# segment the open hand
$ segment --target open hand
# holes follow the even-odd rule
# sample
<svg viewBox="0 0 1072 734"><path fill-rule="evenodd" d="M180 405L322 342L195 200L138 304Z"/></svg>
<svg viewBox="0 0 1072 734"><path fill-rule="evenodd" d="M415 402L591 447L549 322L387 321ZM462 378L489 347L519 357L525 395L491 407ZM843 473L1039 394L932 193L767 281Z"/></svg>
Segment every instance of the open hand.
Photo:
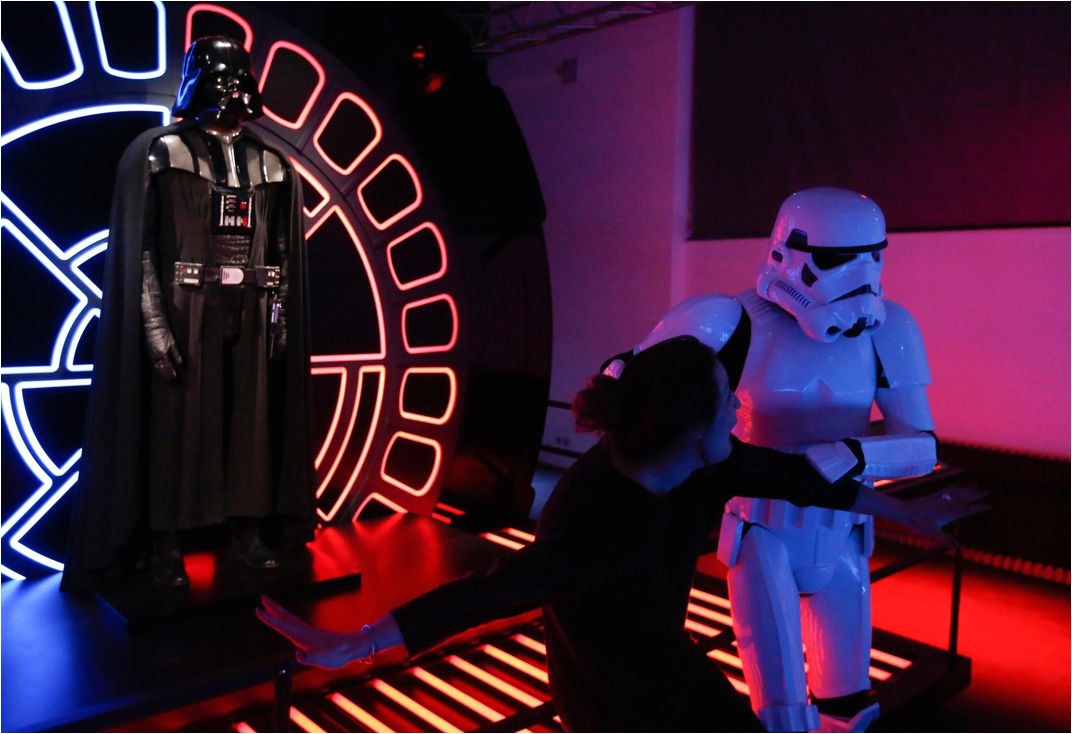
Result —
<svg viewBox="0 0 1072 734"><path fill-rule="evenodd" d="M368 635L362 632L334 632L307 624L267 596L261 596L261 606L256 609L256 616L264 623L290 640L297 648L295 658L299 663L326 669L335 669L343 667L356 660L363 659L369 656L371 645Z"/></svg>
<svg viewBox="0 0 1072 734"><path fill-rule="evenodd" d="M931 494L925 495L903 502L904 516L899 522L918 534L941 542L952 547L956 546L956 539L943 529L948 523L988 510L989 506L981 502L986 494L985 490L974 486L952 486Z"/></svg>

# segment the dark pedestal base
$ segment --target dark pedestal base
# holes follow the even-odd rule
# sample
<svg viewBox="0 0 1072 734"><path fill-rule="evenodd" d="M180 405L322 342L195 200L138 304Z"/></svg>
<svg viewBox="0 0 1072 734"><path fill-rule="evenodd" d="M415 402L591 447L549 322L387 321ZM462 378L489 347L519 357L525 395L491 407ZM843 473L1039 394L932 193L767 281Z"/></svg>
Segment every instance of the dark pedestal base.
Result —
<svg viewBox="0 0 1072 734"><path fill-rule="evenodd" d="M344 542L354 530L345 527L320 529L314 543L275 549L279 567L267 570L253 568L232 557L229 547L185 553L185 564L190 580L189 587L170 588L154 583L148 570L128 577L120 584L98 590L96 595L131 629L235 606L253 608L262 594L283 598L296 594L307 598L359 588L361 577L359 560L353 552L353 543Z"/></svg>

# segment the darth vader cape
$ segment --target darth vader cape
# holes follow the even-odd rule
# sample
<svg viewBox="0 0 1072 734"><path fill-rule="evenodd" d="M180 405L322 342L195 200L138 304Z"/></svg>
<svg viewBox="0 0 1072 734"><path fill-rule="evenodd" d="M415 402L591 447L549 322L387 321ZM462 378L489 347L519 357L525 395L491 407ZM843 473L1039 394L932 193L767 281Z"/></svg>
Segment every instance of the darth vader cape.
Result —
<svg viewBox="0 0 1072 734"><path fill-rule="evenodd" d="M256 220L249 265L279 265L278 242L285 242L288 285L286 351L275 359L268 359L268 289L239 285L241 328L237 343L225 347L212 299L220 298L223 286L213 283L192 287L173 285L174 261L214 263L205 199L211 200L211 183L185 171L149 175L149 148L154 138L191 129L192 121L146 131L129 146L118 165L102 288L103 292L82 456L61 589L76 590L92 587L99 574L121 572L147 547L148 530L180 530L221 522L229 516L269 517L304 539L310 539L315 519L315 479L308 420L309 359L306 273L300 183L291 169L285 181L255 186L253 200ZM152 237L168 319L183 359L178 383L169 384L151 370L145 343L141 311L142 257L145 236ZM243 133L262 147L268 147L247 128ZM162 529L160 517L173 526ZM154 202L166 197L166 208Z"/></svg>

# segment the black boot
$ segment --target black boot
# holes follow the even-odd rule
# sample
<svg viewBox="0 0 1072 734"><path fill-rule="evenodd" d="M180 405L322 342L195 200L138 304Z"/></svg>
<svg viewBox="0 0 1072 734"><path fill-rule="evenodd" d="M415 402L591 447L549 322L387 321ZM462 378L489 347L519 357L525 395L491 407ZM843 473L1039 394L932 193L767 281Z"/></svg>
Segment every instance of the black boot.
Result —
<svg viewBox="0 0 1072 734"><path fill-rule="evenodd" d="M189 579L184 564L184 559L179 546L177 532L159 532L153 534L153 549L150 559L150 568L154 583L162 586L175 588L189 585Z"/></svg>
<svg viewBox="0 0 1072 734"><path fill-rule="evenodd" d="M275 569L279 564L273 553L261 540L258 520L250 518L233 518L231 522L232 530L231 550L233 557L251 567L261 569Z"/></svg>

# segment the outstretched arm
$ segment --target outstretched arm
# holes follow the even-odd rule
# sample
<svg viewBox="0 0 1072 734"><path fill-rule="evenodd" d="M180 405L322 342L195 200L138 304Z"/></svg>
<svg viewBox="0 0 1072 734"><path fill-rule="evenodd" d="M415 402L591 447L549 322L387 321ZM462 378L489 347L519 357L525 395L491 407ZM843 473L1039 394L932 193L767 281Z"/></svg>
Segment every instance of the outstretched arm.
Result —
<svg viewBox="0 0 1072 734"><path fill-rule="evenodd" d="M921 496L910 500L903 500L861 485L851 510L896 522L918 535L938 541L952 547L956 545L956 539L942 528L952 522L986 510L988 506L982 503L985 491L975 487L952 487L933 494Z"/></svg>
<svg viewBox="0 0 1072 734"><path fill-rule="evenodd" d="M289 639L296 647L296 661L306 665L328 669L341 668L357 660L362 660L370 663L376 654L404 646L401 632L390 614L386 615L371 625L366 625L356 632L336 632L309 625L267 596L261 596L261 606L256 611L256 616L265 624Z"/></svg>

